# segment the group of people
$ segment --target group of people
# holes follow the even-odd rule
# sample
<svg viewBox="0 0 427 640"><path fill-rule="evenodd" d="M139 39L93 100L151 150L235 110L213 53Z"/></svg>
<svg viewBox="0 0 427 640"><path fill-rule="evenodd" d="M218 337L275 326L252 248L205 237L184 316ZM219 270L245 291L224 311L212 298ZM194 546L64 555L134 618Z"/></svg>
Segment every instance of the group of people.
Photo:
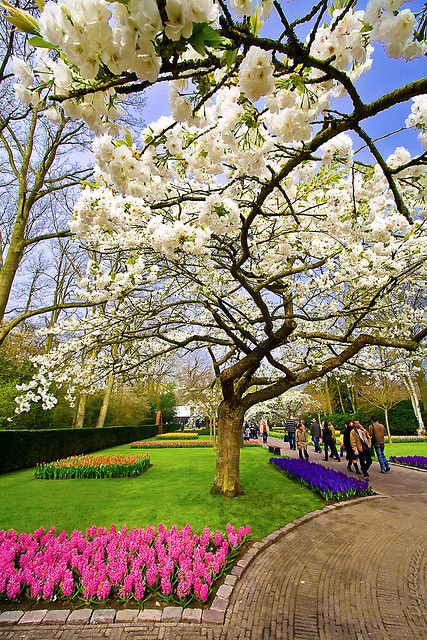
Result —
<svg viewBox="0 0 427 640"><path fill-rule="evenodd" d="M243 437L244 441L254 440L258 439L260 432L260 426L256 423L245 421L243 429ZM264 422L267 424L265 420ZM262 429L262 422L261 427Z"/></svg>
<svg viewBox="0 0 427 640"><path fill-rule="evenodd" d="M324 446L324 460L328 462L329 456L340 462L345 452L347 463L347 467L349 471L355 470L356 474L363 475L365 480L369 480L369 469L372 463L371 447L373 447L377 456L382 474L390 471L390 466L384 454L385 434L385 427L378 420L374 419L367 430L359 420L351 420L347 422L345 428L339 435L340 455L337 450L337 433L332 420L326 421L322 426L313 418L308 429L304 420L292 416L285 421L286 435L284 439L289 441L290 450L298 450L300 458L309 459L308 449L308 435L310 434L316 453L323 453L319 442L322 441Z"/></svg>

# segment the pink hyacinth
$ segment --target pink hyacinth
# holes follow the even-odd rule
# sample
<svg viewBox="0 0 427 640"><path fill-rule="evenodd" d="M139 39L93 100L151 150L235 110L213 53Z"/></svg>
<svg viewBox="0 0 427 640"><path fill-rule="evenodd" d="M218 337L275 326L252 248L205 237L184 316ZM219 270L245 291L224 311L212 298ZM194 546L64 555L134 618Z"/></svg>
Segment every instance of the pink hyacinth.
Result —
<svg viewBox="0 0 427 640"><path fill-rule="evenodd" d="M151 593L161 592L169 598L179 601L195 598L206 602L215 576L220 573L227 560L231 548L239 546L250 532L249 526L236 529L231 525L227 525L226 537L222 532L212 533L208 527L204 529L199 539L188 524L180 530L175 526L168 529L161 523L156 530L152 527L128 530L125 526L119 530L114 525L107 529L95 526L88 528L86 532L74 531L68 536L64 530L58 533L52 527L46 531L42 527L31 534L0 530L0 595L4 594L9 599L19 598L23 592L34 598L53 599L58 593L67 598L81 591L83 598L103 600L113 595L141 601Z"/></svg>
<svg viewBox="0 0 427 640"><path fill-rule="evenodd" d="M199 597L202 602L206 601L208 597L209 593L208 585L207 584L203 584L200 589L200 592Z"/></svg>

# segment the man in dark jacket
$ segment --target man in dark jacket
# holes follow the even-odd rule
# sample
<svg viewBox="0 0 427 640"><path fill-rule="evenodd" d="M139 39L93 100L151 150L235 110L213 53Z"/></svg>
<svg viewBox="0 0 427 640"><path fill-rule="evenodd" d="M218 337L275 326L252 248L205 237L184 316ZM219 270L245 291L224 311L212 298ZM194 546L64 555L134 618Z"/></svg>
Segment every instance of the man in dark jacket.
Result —
<svg viewBox="0 0 427 640"><path fill-rule="evenodd" d="M294 416L292 416L286 420L285 424L285 428L288 435L290 448L292 450L296 450L296 430L298 426L298 422Z"/></svg>
<svg viewBox="0 0 427 640"><path fill-rule="evenodd" d="M317 453L321 453L322 451L319 442L321 434L321 429L319 423L313 418L311 421L310 428L310 432L313 443L315 448L315 452Z"/></svg>

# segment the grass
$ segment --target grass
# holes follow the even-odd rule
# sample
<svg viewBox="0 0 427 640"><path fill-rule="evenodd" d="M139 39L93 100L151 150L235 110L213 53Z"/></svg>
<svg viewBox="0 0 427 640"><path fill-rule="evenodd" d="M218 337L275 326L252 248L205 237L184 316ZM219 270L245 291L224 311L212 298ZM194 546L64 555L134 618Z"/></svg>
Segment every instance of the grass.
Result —
<svg viewBox="0 0 427 640"><path fill-rule="evenodd" d="M416 442L402 443L398 443L387 444L386 442L385 449L385 454L387 458L392 455L401 456L410 456L414 455L427 456L427 442L422 442L418 443Z"/></svg>
<svg viewBox="0 0 427 640"><path fill-rule="evenodd" d="M140 477L97 480L83 479L42 481L33 479L33 468L0 475L1 508L0 513L0 528L31 531L41 526L47 528L54 525L59 530L84 529L94 524L108 528L111 524L144 527L148 524L155 526L162 521L168 528L173 525L182 526L188 522L198 532L206 526L223 531L228 521L237 526L250 524L254 538L258 539L291 521L323 506L323 501L306 488L285 477L267 464L270 456L260 447L242 449L241 455L241 480L246 494L233 499L210 495L209 491L213 480L216 454L210 449L153 449L149 454L153 467ZM103 451L108 454L133 452L127 444Z"/></svg>

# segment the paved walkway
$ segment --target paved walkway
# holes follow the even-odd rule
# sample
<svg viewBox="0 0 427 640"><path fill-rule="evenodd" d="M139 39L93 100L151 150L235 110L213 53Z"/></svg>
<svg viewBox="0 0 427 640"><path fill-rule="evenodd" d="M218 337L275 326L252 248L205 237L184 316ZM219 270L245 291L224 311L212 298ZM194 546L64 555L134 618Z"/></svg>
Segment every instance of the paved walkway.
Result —
<svg viewBox="0 0 427 640"><path fill-rule="evenodd" d="M0 640L97 640L102 637L123 640L421 640L427 639L427 573L426 560L427 538L427 474L394 466L389 474L381 475L375 462L370 473L373 489L384 497L346 506L334 511L327 512L291 531L258 555L234 590L223 626L176 623L152 623L133 625L88 625L78 628L68 625L50 627L42 625L27 629L20 625L0 629ZM323 463L345 471L345 462ZM322 456L313 454L310 458L320 463ZM284 445L271 439L271 444Z"/></svg>

